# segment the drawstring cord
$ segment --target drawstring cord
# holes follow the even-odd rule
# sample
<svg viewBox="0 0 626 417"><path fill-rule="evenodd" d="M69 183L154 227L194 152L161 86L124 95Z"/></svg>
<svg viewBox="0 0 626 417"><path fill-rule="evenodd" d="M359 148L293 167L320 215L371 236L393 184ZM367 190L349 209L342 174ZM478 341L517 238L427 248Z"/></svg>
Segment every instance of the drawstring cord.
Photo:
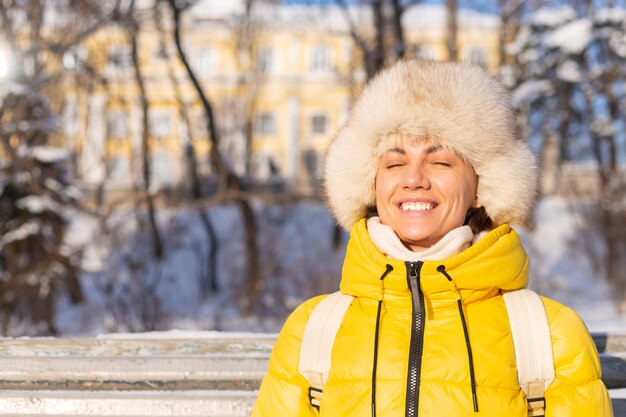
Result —
<svg viewBox="0 0 626 417"><path fill-rule="evenodd" d="M379 330L382 307L382 294L378 301L376 321L375 331L374 348L374 354L372 374L372 388L371 407L372 417L376 417L376 384L377 362L378 356L379 334ZM393 271L393 267L387 263L385 272L380 276L381 285L385 277L392 271Z"/></svg>
<svg viewBox="0 0 626 417"><path fill-rule="evenodd" d="M475 375L474 368L472 351L470 343L466 320L465 317L462 304L462 300L459 292L455 284L455 289L458 295L457 303L460 316L464 333L468 356L470 375L471 388L474 412L478 412L478 406L476 390ZM437 268L437 271L444 275L448 280L448 281L453 282L452 278L450 276L445 270L445 266L440 264Z"/></svg>
<svg viewBox="0 0 626 417"><path fill-rule="evenodd" d="M455 285L455 289L458 295L457 304L462 324L466 346L467 347L473 405L474 412L478 412L478 404L476 390L475 373L474 369L472 349L470 344L469 335L461 298L458 290ZM376 417L376 381L379 341L379 331L383 300L382 295L378 301L375 330L374 349L374 354L372 374L372 386L371 413L372 417ZM454 282L450 275L446 272L444 264L437 267L437 271L444 275L450 282ZM392 265L387 264L386 269L380 277L381 283L385 278L393 269Z"/></svg>

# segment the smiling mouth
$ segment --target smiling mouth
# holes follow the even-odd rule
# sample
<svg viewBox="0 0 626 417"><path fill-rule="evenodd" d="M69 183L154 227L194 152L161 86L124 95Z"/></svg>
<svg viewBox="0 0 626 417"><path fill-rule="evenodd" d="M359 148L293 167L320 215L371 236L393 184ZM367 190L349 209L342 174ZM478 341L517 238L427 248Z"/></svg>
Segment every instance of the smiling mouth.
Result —
<svg viewBox="0 0 626 417"><path fill-rule="evenodd" d="M412 202L405 202L400 205L401 210L406 211L427 211L432 209L436 207L436 204L432 203Z"/></svg>

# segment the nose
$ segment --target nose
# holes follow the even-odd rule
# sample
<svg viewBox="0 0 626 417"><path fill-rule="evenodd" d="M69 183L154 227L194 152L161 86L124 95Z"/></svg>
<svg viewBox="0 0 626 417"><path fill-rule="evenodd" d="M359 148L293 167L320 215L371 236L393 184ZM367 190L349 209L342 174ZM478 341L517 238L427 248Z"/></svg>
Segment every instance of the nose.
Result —
<svg viewBox="0 0 626 417"><path fill-rule="evenodd" d="M427 173L423 164L412 164L407 167L403 181L403 188L407 190L426 189L430 189L430 181Z"/></svg>

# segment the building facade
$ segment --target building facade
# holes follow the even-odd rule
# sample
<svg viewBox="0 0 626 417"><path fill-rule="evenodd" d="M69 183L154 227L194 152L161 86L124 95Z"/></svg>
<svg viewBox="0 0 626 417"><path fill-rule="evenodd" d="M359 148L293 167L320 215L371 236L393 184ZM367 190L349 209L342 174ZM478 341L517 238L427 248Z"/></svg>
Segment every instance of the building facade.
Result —
<svg viewBox="0 0 626 417"><path fill-rule="evenodd" d="M351 28L344 12L338 7L287 6L267 5L246 14L243 5L234 0L230 7L209 7L210 1L203 1L185 13L182 33L183 47L204 91L213 105L223 155L234 171L261 183L276 179L308 189L316 180L326 147L347 114L366 77L361 64L361 53L350 32ZM67 94L64 120L66 141L76 144L79 176L88 184L105 183L112 187L129 187L141 180L141 149L142 125L141 98L132 59L128 33L110 28L92 35L79 52L88 55L92 66L100 70L106 82L87 94ZM174 186L187 180L188 150L192 147L202 175L210 173L209 155L210 143L206 116L199 98L178 56L172 39L173 23L164 9L160 18L146 12L137 35L140 66L148 102L152 183L161 186ZM409 56L446 60L445 36L446 24L445 9L441 6L415 6L406 12L403 23ZM497 64L498 16L462 10L459 14L459 57L493 69ZM366 9L351 8L351 19L366 38L372 17Z"/></svg>

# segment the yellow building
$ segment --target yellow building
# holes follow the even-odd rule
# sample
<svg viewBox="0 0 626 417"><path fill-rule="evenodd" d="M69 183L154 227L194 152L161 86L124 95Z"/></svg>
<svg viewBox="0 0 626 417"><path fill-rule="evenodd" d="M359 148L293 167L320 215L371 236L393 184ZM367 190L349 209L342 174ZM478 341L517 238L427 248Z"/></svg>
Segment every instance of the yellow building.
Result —
<svg viewBox="0 0 626 417"><path fill-rule="evenodd" d="M214 107L224 155L239 174L247 174L262 182L277 174L289 183L306 187L317 174L327 144L346 116L354 97L365 80L359 49L350 34L350 28L342 11L336 7L265 6L253 11L250 21L243 19L243 5L236 1L215 10L215 2L205 1L186 12L183 31L184 47L193 67ZM100 69L107 82L88 94L68 96L68 112L79 117L78 125L65 130L79 146L79 172L86 182L96 184L105 181L112 186L127 187L140 183L141 115L138 86L135 78L127 35L123 31L107 29L95 34L82 46L93 67ZM155 24L153 15L145 14L138 37L141 67L149 103L153 183L174 185L186 181L185 149L192 144L203 173L210 171L208 160L209 144L205 117L199 100L177 56L171 34L172 24L164 8L160 23ZM439 59L448 58L445 46L445 9L441 6L417 6L408 10L403 23L410 55ZM459 15L459 56L495 69L497 61L498 16L462 11ZM365 9L352 9L355 22L372 22ZM364 24L357 29L367 36L368 26Z"/></svg>

